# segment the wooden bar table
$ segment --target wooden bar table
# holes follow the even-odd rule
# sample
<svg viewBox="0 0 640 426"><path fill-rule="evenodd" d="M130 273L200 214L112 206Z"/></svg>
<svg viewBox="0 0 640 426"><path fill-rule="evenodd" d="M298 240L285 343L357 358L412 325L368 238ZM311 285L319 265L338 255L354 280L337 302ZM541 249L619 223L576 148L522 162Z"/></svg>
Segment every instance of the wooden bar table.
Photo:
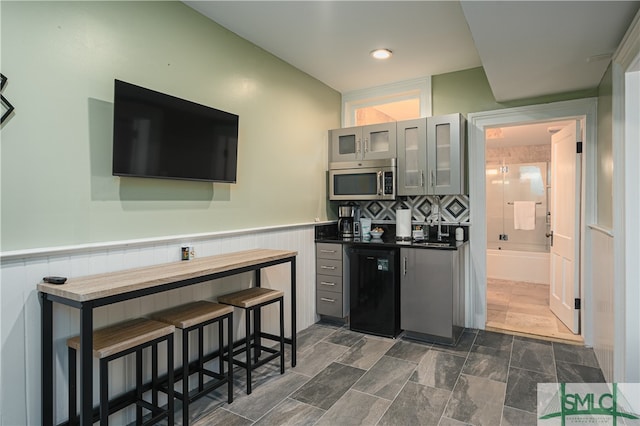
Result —
<svg viewBox="0 0 640 426"><path fill-rule="evenodd" d="M80 322L80 425L89 425L93 424L93 363L92 359L93 309L98 307L146 296L246 272L255 271L255 285L260 286L260 273L263 268L290 262L291 310L291 338L285 338L285 342L291 345L292 355L292 367L296 366L296 260L297 252L271 249L252 249L249 250L147 267L94 275L70 280L62 285L42 283L37 286L41 296L42 356L42 415L43 425L50 426L54 425L54 399L53 378L54 374L53 329L53 302L79 308Z"/></svg>

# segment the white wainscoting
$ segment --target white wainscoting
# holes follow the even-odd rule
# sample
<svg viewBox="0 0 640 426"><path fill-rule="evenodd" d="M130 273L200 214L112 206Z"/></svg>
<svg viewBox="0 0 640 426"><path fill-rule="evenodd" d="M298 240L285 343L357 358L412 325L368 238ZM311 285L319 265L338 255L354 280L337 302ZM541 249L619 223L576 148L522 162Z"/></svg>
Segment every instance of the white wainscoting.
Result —
<svg viewBox="0 0 640 426"><path fill-rule="evenodd" d="M302 330L316 322L315 305L315 268L314 227L311 223L284 227L216 234L166 238L152 241L119 242L71 248L58 248L8 253L3 253L2 262L0 296L0 333L2 344L0 359L0 425L41 425L41 325L40 304L36 286L46 275L62 275L70 278L176 261L180 260L180 247L185 243L191 243L199 257L256 248L268 248L298 251L296 266L297 296L297 330ZM106 306L94 311L94 326L98 327L145 314L195 299L213 298L217 295L252 285L253 274L247 273L152 296ZM56 397L55 411L56 423L68 419L67 398L67 369L66 338L79 333L78 313L76 309L54 304L54 352L56 359L55 391ZM290 317L289 293L290 275L289 264L268 268L262 274L262 286L285 290L285 319ZM116 393L132 388L134 381L134 363L132 359L113 361L110 374L110 391ZM263 323L272 332L276 332L277 318L276 311L267 311L263 316ZM111 417L113 424L124 424L133 420L130 410ZM236 316L234 322L236 337L244 335L244 319ZM98 388L96 363L94 385L94 400L97 405ZM181 362L179 347L181 340L176 338L176 365ZM285 334L290 335L289 321Z"/></svg>
<svg viewBox="0 0 640 426"><path fill-rule="evenodd" d="M591 253L591 257L588 261L587 275L590 275L593 298L592 306L593 312L593 348L607 383L613 381L614 347L614 272L614 260L613 249L614 239L610 232L595 226L589 226L589 234Z"/></svg>

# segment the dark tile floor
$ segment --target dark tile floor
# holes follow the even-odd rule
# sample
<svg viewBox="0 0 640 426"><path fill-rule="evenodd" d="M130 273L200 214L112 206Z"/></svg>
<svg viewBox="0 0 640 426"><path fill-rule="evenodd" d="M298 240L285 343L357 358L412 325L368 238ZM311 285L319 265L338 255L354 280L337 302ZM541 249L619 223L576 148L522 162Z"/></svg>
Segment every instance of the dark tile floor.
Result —
<svg viewBox="0 0 640 426"><path fill-rule="evenodd" d="M426 344L400 339L388 339L352 332L348 328L318 323L298 333L298 366L290 368L289 356L285 374L280 376L277 360L257 370L252 395L245 395L244 369L237 371L234 391L235 399L232 404L226 404L226 394L215 392L191 405L193 424L200 425L507 425L536 425L536 384L540 382L605 382L592 349L485 331L467 330L456 347Z"/></svg>

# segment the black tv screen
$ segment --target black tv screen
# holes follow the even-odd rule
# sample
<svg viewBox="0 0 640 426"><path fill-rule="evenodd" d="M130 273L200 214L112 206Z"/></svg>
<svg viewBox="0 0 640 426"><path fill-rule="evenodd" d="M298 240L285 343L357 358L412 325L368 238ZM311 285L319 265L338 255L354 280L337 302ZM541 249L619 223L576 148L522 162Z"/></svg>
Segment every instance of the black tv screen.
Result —
<svg viewBox="0 0 640 426"><path fill-rule="evenodd" d="M124 82L115 79L114 96L113 160L113 175L236 183L239 116L233 114Z"/></svg>

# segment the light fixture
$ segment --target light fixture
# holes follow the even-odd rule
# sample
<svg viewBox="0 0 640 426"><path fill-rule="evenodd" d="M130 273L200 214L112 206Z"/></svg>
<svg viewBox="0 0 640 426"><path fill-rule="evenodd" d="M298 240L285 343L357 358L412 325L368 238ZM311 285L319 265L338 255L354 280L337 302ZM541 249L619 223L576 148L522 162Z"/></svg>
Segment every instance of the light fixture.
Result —
<svg viewBox="0 0 640 426"><path fill-rule="evenodd" d="M486 139L500 139L504 137L502 128L490 128L486 130Z"/></svg>
<svg viewBox="0 0 640 426"><path fill-rule="evenodd" d="M392 55L392 51L388 49L378 49L371 51L370 54L373 58L378 59L387 59L391 57Z"/></svg>

